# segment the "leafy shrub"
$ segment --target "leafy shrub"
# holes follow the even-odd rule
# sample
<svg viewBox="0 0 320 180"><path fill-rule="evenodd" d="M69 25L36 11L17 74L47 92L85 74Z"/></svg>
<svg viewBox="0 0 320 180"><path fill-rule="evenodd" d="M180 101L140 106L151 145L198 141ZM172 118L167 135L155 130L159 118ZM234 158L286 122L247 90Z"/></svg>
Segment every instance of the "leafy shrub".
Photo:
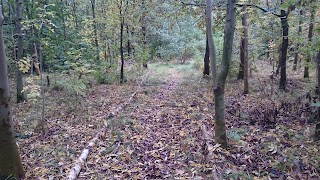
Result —
<svg viewBox="0 0 320 180"><path fill-rule="evenodd" d="M97 83L102 84L111 84L113 83L118 79L116 75L112 73L106 73L100 70L96 70L96 72L95 70L93 74L95 81L96 79Z"/></svg>
<svg viewBox="0 0 320 180"><path fill-rule="evenodd" d="M39 79L35 79L39 77L37 77L33 78L26 78L26 84L23 88L23 91L26 95L28 100L29 100L34 103L40 98L41 94L40 95L41 89L40 85L38 85L36 81Z"/></svg>
<svg viewBox="0 0 320 180"><path fill-rule="evenodd" d="M199 53L197 53L194 57L194 61L192 63L192 67L195 69L200 70L202 71L204 67L204 64L203 59Z"/></svg>
<svg viewBox="0 0 320 180"><path fill-rule="evenodd" d="M84 80L76 78L77 77L72 77L69 79L62 79L54 81L52 85L53 86L52 89L60 91L64 90L65 91L66 91L69 96L84 96L85 94L86 84Z"/></svg>

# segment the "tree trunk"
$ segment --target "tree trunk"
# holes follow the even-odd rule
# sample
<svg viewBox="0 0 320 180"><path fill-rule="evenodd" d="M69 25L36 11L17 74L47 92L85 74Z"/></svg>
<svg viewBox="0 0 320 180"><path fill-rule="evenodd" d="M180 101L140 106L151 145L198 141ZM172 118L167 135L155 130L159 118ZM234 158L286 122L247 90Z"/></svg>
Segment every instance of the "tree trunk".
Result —
<svg viewBox="0 0 320 180"><path fill-rule="evenodd" d="M309 44L311 44L313 35L313 31L315 16L315 8L312 7L310 20L309 25L308 38ZM310 61L312 58L312 53L310 52L309 51L306 59L306 62L304 70L304 78L309 78L309 65Z"/></svg>
<svg viewBox="0 0 320 180"><path fill-rule="evenodd" d="M210 64L209 56L209 52L208 37L206 32L206 49L204 59L204 69L203 73L204 77L209 76L210 74L210 67L209 62Z"/></svg>
<svg viewBox="0 0 320 180"><path fill-rule="evenodd" d="M146 17L147 13L145 12L147 12L145 2L145 0L142 0L141 3L141 8L142 6L141 10L143 15L141 17L141 25L142 37L143 49L143 53L147 52L146 51L147 46L146 41L147 41L146 34ZM143 63L143 67L147 68L148 67L147 62L148 61L144 61Z"/></svg>
<svg viewBox="0 0 320 180"><path fill-rule="evenodd" d="M131 53L131 47L130 38L129 27L130 26L126 25L127 40L127 49L128 57L130 57Z"/></svg>
<svg viewBox="0 0 320 180"><path fill-rule="evenodd" d="M78 28L78 24L77 11L76 0L73 0L72 8L74 20L75 26L76 31Z"/></svg>
<svg viewBox="0 0 320 180"><path fill-rule="evenodd" d="M317 86L318 99L320 99L320 50L317 54L316 58L317 66L317 84L318 88ZM316 126L315 131L315 140L320 140L320 107L318 107L318 114Z"/></svg>
<svg viewBox="0 0 320 180"><path fill-rule="evenodd" d="M300 44L298 43L300 42L298 42L295 49L295 55L294 60L293 71L296 71L297 67L297 65L299 58L299 52L298 52ZM299 22L298 37L301 35L302 31L302 22L303 10L300 10Z"/></svg>
<svg viewBox="0 0 320 180"><path fill-rule="evenodd" d="M67 39L66 23L67 20L64 14L63 0L61 0L61 11L62 15L63 29L63 33L64 41L68 40ZM66 51L65 48L64 46L64 51Z"/></svg>
<svg viewBox="0 0 320 180"><path fill-rule="evenodd" d="M240 59L239 70L237 79L239 80L244 79L244 43L243 45L244 41L244 37L241 37L240 44Z"/></svg>
<svg viewBox="0 0 320 180"><path fill-rule="evenodd" d="M16 8L17 17L16 22L16 27L18 36L17 45L17 68L16 72L17 90L17 103L23 102L25 99L24 93L22 92L23 88L23 75L19 68L18 63L22 58L23 54L23 42L22 27L21 23L22 17L22 0L16 0L17 7Z"/></svg>
<svg viewBox="0 0 320 180"><path fill-rule="evenodd" d="M124 18L122 14L122 10L120 8L120 16L121 20L120 25L120 48L121 64L120 80L121 85L123 82L124 84L124 58L123 43L123 36L124 22ZM122 8L122 7L123 6L119 7ZM121 3L122 5L122 0Z"/></svg>
<svg viewBox="0 0 320 180"><path fill-rule="evenodd" d="M235 26L235 8L236 0L227 0L227 11L225 27L224 32L224 37L223 52L222 59L221 70L218 77L216 82L216 86L214 89L215 112L215 142L221 144L225 149L227 146L226 130L225 121L225 104L224 100L225 86L225 82L228 75L229 70L232 57L232 49L234 36Z"/></svg>
<svg viewBox="0 0 320 180"><path fill-rule="evenodd" d="M24 177L24 173L17 145L14 136L14 132L12 119L10 107L10 93L7 72L7 59L5 53L5 48L3 36L3 19L2 12L0 12L0 55L0 179L9 179L14 178L19 179ZM18 1L21 2L21 0Z"/></svg>
<svg viewBox="0 0 320 180"><path fill-rule="evenodd" d="M95 37L94 41L95 39L96 53L96 59L99 60L99 49L98 36L97 27L96 16L95 12L96 2L95 0L91 0L91 6L93 21L93 28Z"/></svg>
<svg viewBox="0 0 320 180"><path fill-rule="evenodd" d="M287 57L288 41L288 37L289 27L288 20L288 16L285 10L281 10L281 18L282 36L281 54L280 63L279 61L280 71L280 76L279 89L282 90L286 90L286 79L287 81L286 74L286 63Z"/></svg>
<svg viewBox="0 0 320 180"><path fill-rule="evenodd" d="M34 58L33 62L32 67L34 67L37 77L38 76L41 74L40 67L40 65L38 57L39 57L38 55L36 43L32 44L34 45ZM32 72L33 74L33 71Z"/></svg>
<svg viewBox="0 0 320 180"><path fill-rule="evenodd" d="M211 65L211 72L214 84L215 86L216 82L217 71L216 68L216 51L214 42L213 38L212 27L212 13L211 15L212 9L212 0L207 0L206 5L206 28L208 40L209 49L209 53Z"/></svg>
<svg viewBox="0 0 320 180"><path fill-rule="evenodd" d="M248 94L249 92L248 74L248 40L248 27L247 18L246 5L244 5L243 8L243 13L244 11L242 18L242 25L244 29L243 30L242 46L243 54L243 63L244 75L244 94Z"/></svg>

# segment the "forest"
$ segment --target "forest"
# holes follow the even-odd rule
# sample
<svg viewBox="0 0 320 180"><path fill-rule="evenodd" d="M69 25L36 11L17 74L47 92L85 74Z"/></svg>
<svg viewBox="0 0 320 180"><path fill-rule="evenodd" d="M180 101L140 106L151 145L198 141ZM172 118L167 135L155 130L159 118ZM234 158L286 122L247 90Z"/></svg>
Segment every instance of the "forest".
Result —
<svg viewBox="0 0 320 180"><path fill-rule="evenodd" d="M318 0L0 0L0 180L21 179L87 179L153 179L236 180L245 179L260 180L283 179L320 179L320 4Z"/></svg>

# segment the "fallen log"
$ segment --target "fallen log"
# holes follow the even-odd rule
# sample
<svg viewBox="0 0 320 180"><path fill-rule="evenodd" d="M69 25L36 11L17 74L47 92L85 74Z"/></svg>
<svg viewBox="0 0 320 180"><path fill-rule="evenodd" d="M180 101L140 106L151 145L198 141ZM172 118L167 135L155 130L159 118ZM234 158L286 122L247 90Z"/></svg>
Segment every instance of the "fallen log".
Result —
<svg viewBox="0 0 320 180"><path fill-rule="evenodd" d="M104 125L98 132L94 138L89 142L88 146L84 149L83 150L80 156L75 164L71 169L70 171L67 179L70 180L76 180L79 174L80 174L81 168L84 164L86 161L91 149L93 149L96 143L99 138L107 129L107 125L105 123ZM109 119L114 117L126 107L133 99L137 93L141 88L141 86L146 80L150 71L151 70L149 70L141 81L137 89L130 97L130 98L113 112L110 112L105 118L105 119Z"/></svg>

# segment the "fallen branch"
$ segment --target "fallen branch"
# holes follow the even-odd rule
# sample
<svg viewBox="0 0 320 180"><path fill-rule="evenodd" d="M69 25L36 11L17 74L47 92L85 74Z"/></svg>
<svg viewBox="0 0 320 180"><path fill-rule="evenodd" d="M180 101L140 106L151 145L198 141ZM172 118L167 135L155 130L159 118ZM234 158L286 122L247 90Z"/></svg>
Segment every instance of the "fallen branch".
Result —
<svg viewBox="0 0 320 180"><path fill-rule="evenodd" d="M89 142L88 146L84 149L83 150L80 156L72 169L71 169L67 179L70 180L76 180L79 174L80 174L81 168L84 164L89 154L91 149L95 146L95 144L101 135L107 130L107 126L105 124L98 132L94 138ZM150 71L150 69L145 76L144 79L142 79L137 89L130 97L130 98L113 112L110 113L104 118L109 119L113 117L114 117L128 105L133 99L139 90L140 90L141 86L146 80Z"/></svg>

